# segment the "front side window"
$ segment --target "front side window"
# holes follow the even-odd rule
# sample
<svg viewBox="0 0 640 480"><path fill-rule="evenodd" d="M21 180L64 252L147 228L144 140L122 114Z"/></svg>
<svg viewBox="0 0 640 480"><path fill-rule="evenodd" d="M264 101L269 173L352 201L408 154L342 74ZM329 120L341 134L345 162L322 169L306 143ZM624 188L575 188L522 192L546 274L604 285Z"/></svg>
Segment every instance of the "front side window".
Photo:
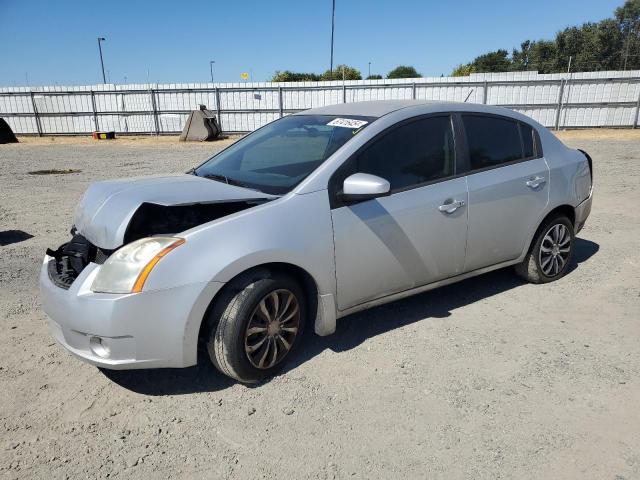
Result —
<svg viewBox="0 0 640 480"><path fill-rule="evenodd" d="M396 128L365 149L357 158L357 171L376 175L385 179L390 182L392 191L450 176L454 174L455 151L451 121L449 116L439 116L418 120Z"/></svg>
<svg viewBox="0 0 640 480"><path fill-rule="evenodd" d="M461 115L466 135L469 152L471 171L495 166L523 158L522 144L520 138L519 126L517 122L502 118L477 115Z"/></svg>
<svg viewBox="0 0 640 480"><path fill-rule="evenodd" d="M194 170L196 175L277 195L284 194L290 191L319 166L332 154L375 119L370 117L315 115L291 115L271 123L235 143Z"/></svg>

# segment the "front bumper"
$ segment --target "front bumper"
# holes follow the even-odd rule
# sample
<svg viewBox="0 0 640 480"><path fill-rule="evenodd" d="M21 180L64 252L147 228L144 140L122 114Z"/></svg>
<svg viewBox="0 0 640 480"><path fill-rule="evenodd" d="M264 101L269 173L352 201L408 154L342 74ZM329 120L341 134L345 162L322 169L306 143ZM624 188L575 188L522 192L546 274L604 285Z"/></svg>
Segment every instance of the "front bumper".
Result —
<svg viewBox="0 0 640 480"><path fill-rule="evenodd" d="M575 209L575 234L579 233L584 226L588 217L590 214L592 206L593 192L593 187L591 187L588 198L581 202Z"/></svg>
<svg viewBox="0 0 640 480"><path fill-rule="evenodd" d="M90 287L100 267L91 262L80 274L68 290L56 286L49 277L48 264L53 258L45 256L40 275L40 285L43 307L49 318L50 329L56 340L74 355L91 364L108 369L125 369L171 367L183 367L194 365L197 360L197 344L199 327L208 305L217 291L223 284L215 282L191 284L163 290L147 291L135 294L107 294L91 292Z"/></svg>

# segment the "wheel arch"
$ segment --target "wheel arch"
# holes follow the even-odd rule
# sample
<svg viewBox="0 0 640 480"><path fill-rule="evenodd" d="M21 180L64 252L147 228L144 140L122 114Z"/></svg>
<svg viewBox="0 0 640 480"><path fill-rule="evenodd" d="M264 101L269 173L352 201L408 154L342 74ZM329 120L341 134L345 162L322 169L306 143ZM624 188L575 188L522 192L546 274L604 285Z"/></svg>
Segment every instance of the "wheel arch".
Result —
<svg viewBox="0 0 640 480"><path fill-rule="evenodd" d="M523 253L523 257L531 250L532 246L540 231L549 218L560 214L567 217L574 226L575 224L575 209L573 206L566 204L561 205L557 206L548 212L540 221L533 234L529 239L526 250Z"/></svg>
<svg viewBox="0 0 640 480"><path fill-rule="evenodd" d="M309 313L309 318L315 321L318 311L318 283L308 271L297 265L286 262L267 262L249 268L237 274L226 283L212 298L201 320L198 335L198 343L206 337L210 332L214 325L208 323L207 318L213 314L218 314L214 310L221 307L221 303L233 296L239 291L239 286L255 279L262 278L280 273L290 276L296 280L304 291Z"/></svg>

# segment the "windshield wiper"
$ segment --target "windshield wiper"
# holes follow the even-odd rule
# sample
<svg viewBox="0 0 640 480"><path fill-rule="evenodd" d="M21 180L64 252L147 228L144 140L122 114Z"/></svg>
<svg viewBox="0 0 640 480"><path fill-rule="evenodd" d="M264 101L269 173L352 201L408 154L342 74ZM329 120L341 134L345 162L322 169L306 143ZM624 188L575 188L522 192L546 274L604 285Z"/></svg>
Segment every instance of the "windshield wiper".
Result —
<svg viewBox="0 0 640 480"><path fill-rule="evenodd" d="M226 176L221 174L207 174L201 176L205 178L223 182L227 184L241 187L256 191L263 193L258 189L251 187L247 184L232 178Z"/></svg>

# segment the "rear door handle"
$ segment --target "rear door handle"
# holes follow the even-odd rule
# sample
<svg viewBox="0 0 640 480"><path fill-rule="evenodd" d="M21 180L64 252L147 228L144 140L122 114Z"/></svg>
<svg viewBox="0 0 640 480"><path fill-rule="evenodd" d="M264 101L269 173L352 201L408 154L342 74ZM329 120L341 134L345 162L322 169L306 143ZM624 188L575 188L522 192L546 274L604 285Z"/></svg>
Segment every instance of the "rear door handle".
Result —
<svg viewBox="0 0 640 480"><path fill-rule="evenodd" d="M438 208L439 211L447 214L450 214L454 212L459 208L464 206L465 202L462 200L454 200L447 203L441 204Z"/></svg>
<svg viewBox="0 0 640 480"><path fill-rule="evenodd" d="M535 176L537 177L532 177L530 178L525 182L527 186L531 188L531 189L535 189L539 187L544 185L546 183L546 179L545 178L540 176Z"/></svg>

